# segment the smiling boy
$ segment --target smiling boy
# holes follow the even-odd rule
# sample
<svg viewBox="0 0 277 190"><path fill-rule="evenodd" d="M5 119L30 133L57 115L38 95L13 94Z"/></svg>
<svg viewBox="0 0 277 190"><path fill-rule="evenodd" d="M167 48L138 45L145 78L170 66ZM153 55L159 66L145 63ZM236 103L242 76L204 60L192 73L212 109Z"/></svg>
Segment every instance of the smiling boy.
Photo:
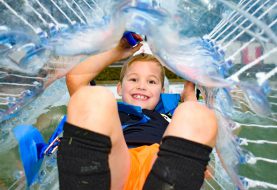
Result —
<svg viewBox="0 0 277 190"><path fill-rule="evenodd" d="M124 102L141 108L143 117L148 118L144 121L135 114L119 111L117 103L112 93L104 87L98 86L88 86L89 82L93 79L105 68L114 62L129 57L143 46L139 44L135 47L129 47L123 38L115 48L91 57L79 64L67 74L67 84L71 97L68 107L68 118L64 128L64 136L58 151L58 162L60 189L99 189L104 190L109 189L118 190L122 189L137 190L143 189L147 190L172 189L200 189L203 182L205 169L208 162L210 153L215 144L215 139L217 131L217 126L214 112L202 105L198 104L195 98L193 85L189 84L182 94L187 100L176 108L170 124L155 109L160 99L160 95L164 90L163 86L164 74L163 68L156 58L148 54L134 56L123 67L117 89L118 93ZM122 130L122 125L127 122L129 126ZM135 34L134 38L141 38ZM136 148L127 148L131 146Z"/></svg>
<svg viewBox="0 0 277 190"><path fill-rule="evenodd" d="M158 103L160 98L160 94L164 92L163 84L164 82L164 71L160 63L155 58L150 55L144 54L140 54L129 60L128 64L125 64L122 70L120 78L120 83L118 83L117 88L118 93L122 98L123 102L126 102L133 105L139 106L145 109L154 110L154 109Z"/></svg>

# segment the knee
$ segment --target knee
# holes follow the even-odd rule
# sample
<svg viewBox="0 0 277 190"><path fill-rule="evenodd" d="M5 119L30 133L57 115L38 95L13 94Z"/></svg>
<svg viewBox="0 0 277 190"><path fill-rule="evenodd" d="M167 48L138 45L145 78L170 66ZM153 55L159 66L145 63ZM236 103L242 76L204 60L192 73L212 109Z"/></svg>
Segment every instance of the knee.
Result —
<svg viewBox="0 0 277 190"><path fill-rule="evenodd" d="M216 117L214 111L210 109L205 106L193 101L188 101L179 105L174 114L171 122L165 135L169 135L181 137L190 140L203 144L213 147L215 146L215 142L217 133L217 124Z"/></svg>
<svg viewBox="0 0 277 190"><path fill-rule="evenodd" d="M108 111L112 109L116 109L117 108L116 104L116 100L114 96L111 91L110 91L104 87L97 86L93 87L87 86L79 89L71 98L68 105L68 116L73 115L84 115L91 114L91 112L99 111L103 110Z"/></svg>

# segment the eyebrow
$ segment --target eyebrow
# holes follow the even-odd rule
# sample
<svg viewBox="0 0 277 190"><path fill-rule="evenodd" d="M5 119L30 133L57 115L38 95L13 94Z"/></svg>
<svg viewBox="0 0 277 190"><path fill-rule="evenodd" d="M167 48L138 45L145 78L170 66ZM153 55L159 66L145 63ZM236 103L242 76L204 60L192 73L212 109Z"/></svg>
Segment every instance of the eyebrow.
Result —
<svg viewBox="0 0 277 190"><path fill-rule="evenodd" d="M147 77L152 77L156 78L156 79L161 81L160 76L157 76L153 74L152 74ZM129 77L133 75L137 75L136 76L139 74L135 73L131 73L127 74L124 76Z"/></svg>

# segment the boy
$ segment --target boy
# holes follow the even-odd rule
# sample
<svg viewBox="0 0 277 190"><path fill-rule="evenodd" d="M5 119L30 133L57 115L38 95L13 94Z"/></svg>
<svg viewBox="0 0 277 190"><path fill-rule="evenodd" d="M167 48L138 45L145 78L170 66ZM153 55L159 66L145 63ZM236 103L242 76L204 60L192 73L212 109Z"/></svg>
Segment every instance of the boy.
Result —
<svg viewBox="0 0 277 190"><path fill-rule="evenodd" d="M194 92L194 86L190 83L181 95L186 99L184 103L180 104L173 114L170 124L154 110L160 99L160 94L164 91L163 84L164 71L158 60L148 55L137 55L123 67L120 79L117 88L118 94L122 96L123 102L140 107L148 120L142 124L135 125L138 119L136 115L118 112L117 103L112 93L103 87L96 86L92 87L88 86L89 82L93 79L106 67L116 61L129 57L139 50L142 45L140 43L135 47L129 47L124 37L116 47L108 51L90 57L71 70L67 76L67 85L71 97L68 107L68 115L67 122L64 127L64 136L58 151L58 164L60 185L60 189L93 189L102 190L106 189L119 190L124 189L133 190L187 189L191 190L200 188L203 182L205 169L208 162L210 153L215 144L215 139L217 131L217 126L214 113L204 106L197 103ZM133 126L128 127L122 133L122 125L125 121L134 122ZM138 35L134 34L134 38L141 39ZM129 150L128 146L136 147Z"/></svg>

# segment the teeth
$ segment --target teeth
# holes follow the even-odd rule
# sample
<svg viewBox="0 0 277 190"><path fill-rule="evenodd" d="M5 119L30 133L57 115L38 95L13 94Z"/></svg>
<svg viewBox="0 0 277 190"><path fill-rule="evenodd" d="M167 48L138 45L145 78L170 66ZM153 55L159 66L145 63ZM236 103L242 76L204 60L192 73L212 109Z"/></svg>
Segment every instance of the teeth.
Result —
<svg viewBox="0 0 277 190"><path fill-rule="evenodd" d="M147 97L142 95L135 95L132 97L143 100L147 99Z"/></svg>

